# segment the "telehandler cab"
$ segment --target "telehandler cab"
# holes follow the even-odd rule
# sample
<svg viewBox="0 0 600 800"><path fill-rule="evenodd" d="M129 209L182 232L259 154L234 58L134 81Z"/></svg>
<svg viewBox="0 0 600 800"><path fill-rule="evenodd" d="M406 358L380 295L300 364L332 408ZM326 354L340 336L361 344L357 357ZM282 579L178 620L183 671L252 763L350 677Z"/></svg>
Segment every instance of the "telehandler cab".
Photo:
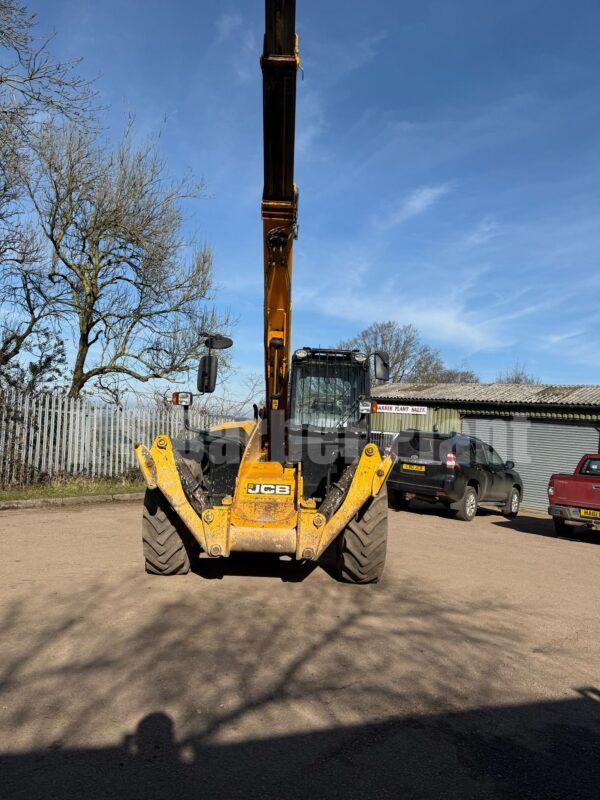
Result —
<svg viewBox="0 0 600 800"><path fill-rule="evenodd" d="M354 583L376 583L384 569L387 538L387 502L386 481L393 464L393 455L384 456L369 439L371 358L377 380L389 379L387 354L304 347L291 354L291 290L293 241L297 238L298 191L293 179L297 71L300 66L298 39L295 33L295 0L266 0L266 29L262 59L264 135L264 189L262 205L264 253L264 334L266 405L250 422L224 424L209 431L195 431L191 441L185 413L186 438L183 443L161 434L149 448L140 443L134 448L147 485L143 521L143 541L147 572L164 575L184 574L201 553L208 558L227 557L234 551L274 553L308 561L326 561L340 578ZM214 392L218 364L214 351L230 345L232 341L218 335L207 337L207 354L201 359L197 390L202 393ZM173 398L186 409L192 401L190 393L180 393Z"/></svg>

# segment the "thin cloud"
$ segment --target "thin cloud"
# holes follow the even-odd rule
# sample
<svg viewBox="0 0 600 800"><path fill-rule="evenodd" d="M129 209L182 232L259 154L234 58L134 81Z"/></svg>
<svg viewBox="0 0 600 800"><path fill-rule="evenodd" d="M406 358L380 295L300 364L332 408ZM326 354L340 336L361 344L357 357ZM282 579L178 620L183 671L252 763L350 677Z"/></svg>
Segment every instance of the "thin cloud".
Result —
<svg viewBox="0 0 600 800"><path fill-rule="evenodd" d="M376 227L383 230L389 230L398 226L415 217L424 213L437 203L441 198L450 192L450 186L447 184L441 184L436 186L423 186L416 189L404 198L397 208L376 222Z"/></svg>
<svg viewBox="0 0 600 800"><path fill-rule="evenodd" d="M258 73L258 65L256 55L259 49L258 40L253 30L246 30L244 35L241 39L242 45L233 60L233 65L236 75L241 82L247 82L255 80Z"/></svg>
<svg viewBox="0 0 600 800"><path fill-rule="evenodd" d="M386 31L381 31L364 38L357 42L354 46L345 48L341 60L340 66L342 74L348 74L362 67L372 61L379 54L380 46L387 37Z"/></svg>
<svg viewBox="0 0 600 800"><path fill-rule="evenodd" d="M238 80L243 83L256 80L259 73L257 55L260 49L259 40L253 28L246 23L243 16L237 12L227 12L220 15L215 23L217 34L214 46L218 46L235 38L236 44L230 60L231 66Z"/></svg>
<svg viewBox="0 0 600 800"><path fill-rule="evenodd" d="M388 37L387 31L379 31L354 41L334 42L330 38L318 40L314 35L301 36L300 42L301 56L305 55L305 68L309 79L315 72L320 85L328 89L374 60L381 50L381 46ZM307 43L306 54L303 46L305 38Z"/></svg>
<svg viewBox="0 0 600 800"><path fill-rule="evenodd" d="M465 238L465 244L469 247L475 247L485 244L499 235L501 229L498 223L492 217L485 217Z"/></svg>
<svg viewBox="0 0 600 800"><path fill-rule="evenodd" d="M557 334L550 334L546 336L544 342L552 347L563 343L567 341L577 339L585 334L583 330L576 330L574 331L568 331Z"/></svg>
<svg viewBox="0 0 600 800"><path fill-rule="evenodd" d="M326 126L326 119L324 103L320 93L313 90L309 90L300 95L298 106L298 118L301 123L298 127L298 131L296 136L298 156L310 154L311 148L315 141L323 132Z"/></svg>
<svg viewBox="0 0 600 800"><path fill-rule="evenodd" d="M236 12L224 13L220 15L216 22L217 34L217 39L219 43L229 40L233 35L235 33L241 29L243 22L242 15Z"/></svg>

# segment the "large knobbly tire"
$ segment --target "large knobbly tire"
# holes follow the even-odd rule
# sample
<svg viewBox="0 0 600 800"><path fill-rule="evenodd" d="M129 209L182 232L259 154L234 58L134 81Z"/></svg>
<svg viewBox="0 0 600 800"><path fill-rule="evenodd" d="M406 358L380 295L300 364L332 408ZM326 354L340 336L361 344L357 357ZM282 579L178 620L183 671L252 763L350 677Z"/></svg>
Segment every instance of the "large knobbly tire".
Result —
<svg viewBox="0 0 600 800"><path fill-rule="evenodd" d="M146 572L159 575L182 575L190 572L191 562L199 553L199 547L183 523L171 508L159 490L147 490L145 494L142 529L145 564Z"/></svg>
<svg viewBox="0 0 600 800"><path fill-rule="evenodd" d="M376 583L381 577L385 567L388 527L388 499L385 485L376 497L371 499L356 517L350 521L339 538L338 573L341 578L349 583L361 584Z"/></svg>

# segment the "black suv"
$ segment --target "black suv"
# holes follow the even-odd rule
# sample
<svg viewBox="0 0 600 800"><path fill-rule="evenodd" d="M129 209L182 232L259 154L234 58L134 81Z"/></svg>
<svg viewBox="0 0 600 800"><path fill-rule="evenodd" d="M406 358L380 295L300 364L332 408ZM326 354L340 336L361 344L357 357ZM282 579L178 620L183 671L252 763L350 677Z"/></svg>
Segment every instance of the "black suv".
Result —
<svg viewBox="0 0 600 800"><path fill-rule="evenodd" d="M523 493L522 481L512 461L504 462L493 447L474 437L455 433L446 434L413 430L408 430L399 434L392 444L392 452L399 457L388 479L388 490L391 506L397 509L406 508L411 499L416 499L441 503L454 510L459 519L470 521L475 517L480 504L498 506L507 517L517 517Z"/></svg>

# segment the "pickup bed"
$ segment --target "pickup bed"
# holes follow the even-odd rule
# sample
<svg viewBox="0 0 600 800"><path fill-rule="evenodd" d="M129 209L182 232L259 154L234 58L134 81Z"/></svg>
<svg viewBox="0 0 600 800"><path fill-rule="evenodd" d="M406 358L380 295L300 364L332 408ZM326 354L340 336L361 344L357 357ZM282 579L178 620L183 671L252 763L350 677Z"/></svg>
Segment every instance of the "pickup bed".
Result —
<svg viewBox="0 0 600 800"><path fill-rule="evenodd" d="M594 529L600 529L600 454L586 454L581 459L573 475L563 474L555 474L551 476L548 487L549 505L548 512L553 518L557 533L563 534L568 532L570 524L582 525Z"/></svg>

